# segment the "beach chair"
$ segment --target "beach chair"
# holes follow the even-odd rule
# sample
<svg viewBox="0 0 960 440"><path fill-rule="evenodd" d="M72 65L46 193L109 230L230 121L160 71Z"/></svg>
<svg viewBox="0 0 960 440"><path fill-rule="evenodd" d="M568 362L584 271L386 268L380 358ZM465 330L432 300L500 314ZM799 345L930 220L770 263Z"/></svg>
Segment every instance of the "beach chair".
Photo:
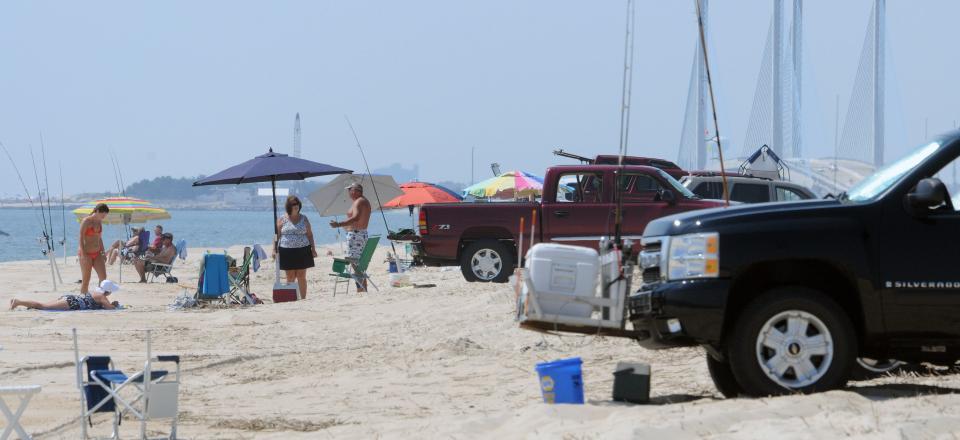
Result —
<svg viewBox="0 0 960 440"><path fill-rule="evenodd" d="M346 292L348 292L350 281L359 284L360 281L365 280L378 291L380 291L367 274L367 269L378 244L380 236L370 236L367 241L361 255L359 261L353 262L349 259L343 258L335 258L333 262L331 276L335 277L334 296L336 295L338 286L341 282L346 283Z"/></svg>
<svg viewBox="0 0 960 440"><path fill-rule="evenodd" d="M256 300L249 294L250 278L250 273L254 256L251 247L245 247L242 263L239 267L228 268L227 277L230 285L230 289L228 302L239 304L256 304Z"/></svg>
<svg viewBox="0 0 960 440"><path fill-rule="evenodd" d="M118 439L121 421L125 415L140 421L139 438L146 438L146 427L149 420L171 419L169 439L175 439L178 417L178 398L180 382L180 357L173 355L152 357L150 329L146 335L146 348L147 354L143 370L130 375L114 368L111 357L101 355L80 357L77 331L73 328L73 336L77 385L81 395L81 415L80 419L82 438L88 440L88 425L93 429L93 416L98 413L113 413L111 439ZM173 370L153 370L154 363L168 363L176 365Z"/></svg>
<svg viewBox="0 0 960 440"><path fill-rule="evenodd" d="M155 263L152 264L152 269L146 273L147 279L151 282L161 276L164 276L165 281L172 282L171 279L175 280L176 278L172 276L172 271L173 265L177 259L179 259L184 262L187 256L186 240L182 239L175 244L175 247L177 253L169 264Z"/></svg>
<svg viewBox="0 0 960 440"><path fill-rule="evenodd" d="M138 233L138 244L136 249L132 250L122 247L120 250L120 264L133 264L134 260L138 258L143 258L150 244L149 240L150 238L150 232L144 229Z"/></svg>
<svg viewBox="0 0 960 440"><path fill-rule="evenodd" d="M232 289L228 273L228 264L226 254L207 253L202 260L199 279L195 298L198 303L217 304L226 305L230 303L231 298L230 294Z"/></svg>
<svg viewBox="0 0 960 440"><path fill-rule="evenodd" d="M27 386L0 386L0 410L7 422L3 431L0 435L0 440L5 440L15 431L21 440L30 440L31 437L22 426L19 421L33 396L41 391L41 386L37 385L29 385ZM18 398L19 404L13 412L4 398L8 396Z"/></svg>

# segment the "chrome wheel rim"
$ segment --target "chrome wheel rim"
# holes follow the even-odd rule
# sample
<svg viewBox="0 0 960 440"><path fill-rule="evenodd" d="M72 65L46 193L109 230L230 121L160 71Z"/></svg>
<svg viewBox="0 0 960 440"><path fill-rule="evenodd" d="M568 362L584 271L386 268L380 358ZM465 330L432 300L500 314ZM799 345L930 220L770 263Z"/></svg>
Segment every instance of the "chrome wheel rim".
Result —
<svg viewBox="0 0 960 440"><path fill-rule="evenodd" d="M857 363L865 370L875 373L886 373L902 366L905 362L893 359L888 359L880 360L869 358L857 358Z"/></svg>
<svg viewBox="0 0 960 440"><path fill-rule="evenodd" d="M784 388L793 389L801 388L816 383L828 370L832 362L834 351L834 345L831 334L824 323L814 315L800 310L788 310L771 317L762 327L756 341L756 357L762 371L773 381Z"/></svg>
<svg viewBox="0 0 960 440"><path fill-rule="evenodd" d="M475 276L481 280L485 281L489 281L495 278L499 274L502 269L502 258L497 252L491 249L483 248L474 253L471 259L471 269Z"/></svg>

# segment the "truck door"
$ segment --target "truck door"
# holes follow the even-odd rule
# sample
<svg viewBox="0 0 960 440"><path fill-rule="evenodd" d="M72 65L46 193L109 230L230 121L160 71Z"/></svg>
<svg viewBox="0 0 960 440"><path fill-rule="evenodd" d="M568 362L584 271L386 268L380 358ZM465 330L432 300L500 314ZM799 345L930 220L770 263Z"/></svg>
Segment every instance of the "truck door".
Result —
<svg viewBox="0 0 960 440"><path fill-rule="evenodd" d="M542 200L542 213L543 237L546 241L597 248L600 236L611 235L613 231L608 228L613 212L603 172L582 172L561 173L558 178L556 195L554 200Z"/></svg>
<svg viewBox="0 0 960 440"><path fill-rule="evenodd" d="M661 191L671 190L664 187L660 181L653 176L642 172L634 172L626 171L619 180L621 194L623 198L622 231L623 237L638 240L642 237L643 231L649 222L660 217L677 213L683 210L679 203L670 204L660 199ZM612 217L610 229L614 228L616 219Z"/></svg>
<svg viewBox="0 0 960 440"><path fill-rule="evenodd" d="M947 172L940 177L948 189L948 203L922 217L909 212L903 203L902 197L895 197L884 205L880 244L881 261L880 287L883 293L885 322L888 332L895 338L938 338L955 340L960 337L960 214L959 197L949 202L950 197L960 196L960 185L952 180L951 173ZM952 170L952 163L944 170ZM940 345L931 340L931 346Z"/></svg>

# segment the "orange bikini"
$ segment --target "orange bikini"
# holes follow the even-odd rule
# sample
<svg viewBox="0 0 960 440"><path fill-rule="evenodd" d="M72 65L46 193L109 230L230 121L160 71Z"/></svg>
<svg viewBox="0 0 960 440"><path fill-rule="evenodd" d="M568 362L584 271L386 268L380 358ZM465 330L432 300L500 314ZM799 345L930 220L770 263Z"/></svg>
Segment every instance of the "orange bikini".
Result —
<svg viewBox="0 0 960 440"><path fill-rule="evenodd" d="M96 229L92 226L88 227L84 232L84 236L99 236L102 232L102 225L98 225ZM101 252L100 250L90 252L83 252L81 251L77 254L85 254L93 260L97 258Z"/></svg>

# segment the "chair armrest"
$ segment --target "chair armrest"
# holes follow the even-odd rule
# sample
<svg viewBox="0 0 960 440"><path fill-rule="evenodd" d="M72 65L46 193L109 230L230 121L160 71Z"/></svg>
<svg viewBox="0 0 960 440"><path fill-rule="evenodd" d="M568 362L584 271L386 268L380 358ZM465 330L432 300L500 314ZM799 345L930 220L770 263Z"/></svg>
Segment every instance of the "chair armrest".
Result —
<svg viewBox="0 0 960 440"><path fill-rule="evenodd" d="M156 357L157 361L162 362L174 362L179 364L180 360L180 356L178 355L160 355Z"/></svg>

